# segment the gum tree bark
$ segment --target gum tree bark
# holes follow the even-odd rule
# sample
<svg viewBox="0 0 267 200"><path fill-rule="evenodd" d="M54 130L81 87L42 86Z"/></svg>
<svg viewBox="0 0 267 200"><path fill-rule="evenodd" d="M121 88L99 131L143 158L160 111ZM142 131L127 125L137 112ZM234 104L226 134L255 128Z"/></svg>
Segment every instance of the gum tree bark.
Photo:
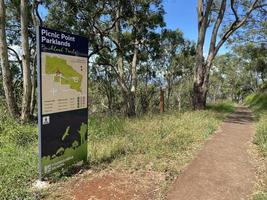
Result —
<svg viewBox="0 0 267 200"><path fill-rule="evenodd" d="M20 10L21 20L21 33L22 53L22 57L23 77L23 95L22 102L21 119L24 123L25 122L29 121L30 117L30 113L31 93L32 87L31 80L30 59L29 45L28 38L29 33L28 32L28 27L29 21L28 23L29 4L28 0L21 0Z"/></svg>
<svg viewBox="0 0 267 200"><path fill-rule="evenodd" d="M0 0L0 55L2 72L3 84L5 95L5 97L8 109L11 116L15 118L19 115L13 91L12 76L8 59L8 49L6 39L6 31L5 22L6 24L5 15L5 7L4 0Z"/></svg>

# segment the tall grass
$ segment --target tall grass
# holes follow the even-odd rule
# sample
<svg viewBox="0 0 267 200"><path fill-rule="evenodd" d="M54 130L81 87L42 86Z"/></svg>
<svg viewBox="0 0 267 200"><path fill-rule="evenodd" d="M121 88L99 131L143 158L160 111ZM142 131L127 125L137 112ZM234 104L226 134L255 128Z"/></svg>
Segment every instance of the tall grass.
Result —
<svg viewBox="0 0 267 200"><path fill-rule="evenodd" d="M256 93L249 96L245 99L245 103L252 109L258 120L256 124L256 134L254 138L254 142L257 146L258 144L259 149L263 156L267 156L267 94L256 94Z"/></svg>
<svg viewBox="0 0 267 200"><path fill-rule="evenodd" d="M252 109L257 119L256 126L256 133L253 141L257 146L261 155L266 159L267 155L267 94L259 94L255 93L248 96L245 100L246 104ZM261 186L253 197L254 200L263 200L267 199L267 173L265 170L265 177L263 177L263 181L261 181Z"/></svg>
<svg viewBox="0 0 267 200"><path fill-rule="evenodd" d="M261 114L259 113L267 111L267 94L261 94L256 93L249 95L245 100L245 104L249 106L256 114Z"/></svg>
<svg viewBox="0 0 267 200"><path fill-rule="evenodd" d="M210 106L208 110L202 111L190 111L182 113L176 112L171 112L160 115L148 115L133 119L129 119L114 117L112 119L101 116L93 116L89 121L89 156L91 163L102 165L109 164L115 167L122 167L136 169L145 168L149 167L153 170L164 172L169 172L177 174L187 161L191 159L201 143L211 134L212 134L227 114L233 111L233 107L230 103L222 105Z"/></svg>

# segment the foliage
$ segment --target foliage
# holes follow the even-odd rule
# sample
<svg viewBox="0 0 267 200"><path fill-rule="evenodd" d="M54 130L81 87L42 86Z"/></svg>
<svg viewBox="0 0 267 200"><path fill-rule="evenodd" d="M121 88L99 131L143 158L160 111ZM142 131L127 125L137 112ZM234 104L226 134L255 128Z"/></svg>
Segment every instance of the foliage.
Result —
<svg viewBox="0 0 267 200"><path fill-rule="evenodd" d="M239 58L247 62L247 69L255 73L255 77L259 80L263 82L265 81L267 74L267 47L265 43L250 43L243 45L239 45L233 48L234 52L235 51Z"/></svg>

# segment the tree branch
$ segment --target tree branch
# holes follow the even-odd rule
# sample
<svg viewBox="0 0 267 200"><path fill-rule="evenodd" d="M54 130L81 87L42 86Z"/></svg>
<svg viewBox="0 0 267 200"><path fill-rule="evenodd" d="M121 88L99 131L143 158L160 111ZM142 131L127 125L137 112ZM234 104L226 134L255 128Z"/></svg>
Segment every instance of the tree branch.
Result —
<svg viewBox="0 0 267 200"><path fill-rule="evenodd" d="M217 34L218 36L218 31L222 22L226 8L226 0L222 0L219 12L214 26L213 29L211 37L210 45L209 50L209 55L213 54L215 49ZM234 0L230 0L232 1Z"/></svg>
<svg viewBox="0 0 267 200"><path fill-rule="evenodd" d="M233 22L229 28L223 35L215 48L215 50L214 54L215 56L220 48L229 37L239 28L246 22L250 15L253 10L255 10L255 8L257 4L260 1L258 0L254 0L254 1L251 5L249 9L245 15L240 21L236 21L236 20Z"/></svg>
<svg viewBox="0 0 267 200"><path fill-rule="evenodd" d="M236 20L234 21L239 21L239 17L236 10L235 11L234 4L235 0L231 0L231 4L230 4L232 12L234 13L235 17Z"/></svg>

